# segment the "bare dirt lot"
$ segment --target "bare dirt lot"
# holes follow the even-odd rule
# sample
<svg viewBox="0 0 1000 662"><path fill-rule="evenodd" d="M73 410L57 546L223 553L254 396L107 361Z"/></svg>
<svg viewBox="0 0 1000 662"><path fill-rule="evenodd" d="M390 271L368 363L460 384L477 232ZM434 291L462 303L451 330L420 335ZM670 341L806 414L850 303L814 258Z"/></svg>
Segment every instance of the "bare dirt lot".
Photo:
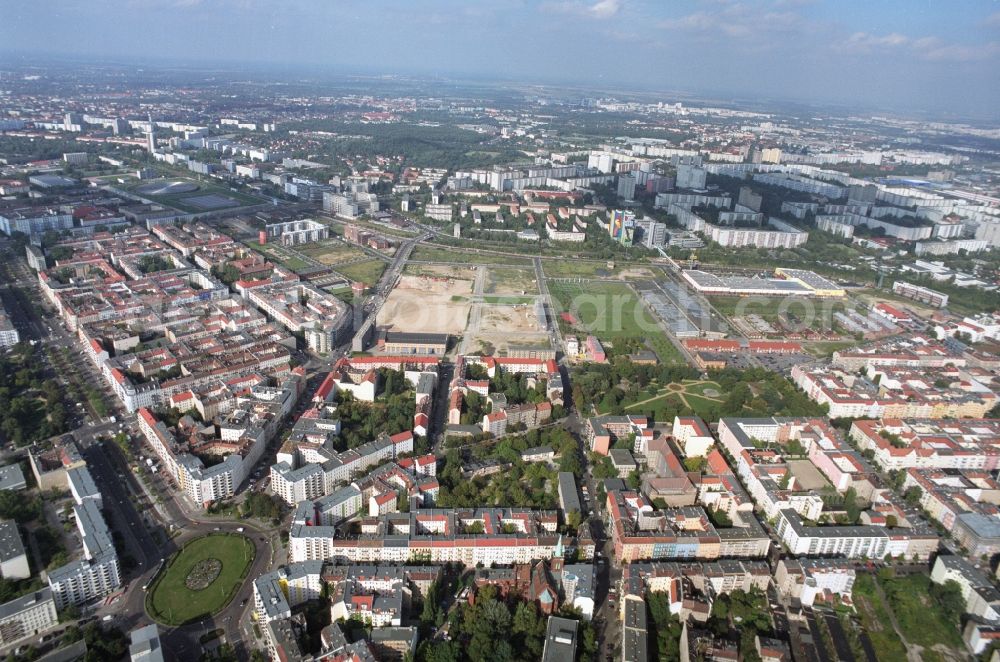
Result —
<svg viewBox="0 0 1000 662"><path fill-rule="evenodd" d="M447 267L439 267L441 275L403 275L398 284L392 291L378 315L378 324L396 331L413 332L461 334L466 326L471 306L469 299L473 288L472 271ZM444 275L444 271L450 271L454 275Z"/></svg>
<svg viewBox="0 0 1000 662"><path fill-rule="evenodd" d="M478 329L469 329L470 338L467 346L470 352L480 350L482 345L490 345L498 351L516 346L543 346L548 345L547 335L539 323L533 304L513 305L481 304Z"/></svg>

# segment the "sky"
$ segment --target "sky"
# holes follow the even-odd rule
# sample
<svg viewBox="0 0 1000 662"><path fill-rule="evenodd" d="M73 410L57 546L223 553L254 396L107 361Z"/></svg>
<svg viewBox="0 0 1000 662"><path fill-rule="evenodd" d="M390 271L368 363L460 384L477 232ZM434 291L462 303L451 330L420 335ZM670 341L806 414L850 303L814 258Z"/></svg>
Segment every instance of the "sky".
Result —
<svg viewBox="0 0 1000 662"><path fill-rule="evenodd" d="M718 98L779 99L905 111L932 111L944 115L1000 118L1000 0L404 0L0 0L0 47L7 55L66 55L90 59L182 59L207 65L243 63L249 72L261 64L297 65L339 74L374 73L502 79L709 94Z"/></svg>

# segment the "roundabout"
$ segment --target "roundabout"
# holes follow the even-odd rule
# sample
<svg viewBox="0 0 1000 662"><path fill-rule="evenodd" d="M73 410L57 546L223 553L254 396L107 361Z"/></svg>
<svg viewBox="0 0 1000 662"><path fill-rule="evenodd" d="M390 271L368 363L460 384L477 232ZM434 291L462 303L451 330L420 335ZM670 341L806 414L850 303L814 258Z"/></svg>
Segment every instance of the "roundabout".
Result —
<svg viewBox="0 0 1000 662"><path fill-rule="evenodd" d="M176 626L216 614L226 607L240 588L255 557L255 548L251 540L241 534L222 533L203 536L190 541L172 557L148 589L145 602L145 608L150 617L165 625Z"/></svg>

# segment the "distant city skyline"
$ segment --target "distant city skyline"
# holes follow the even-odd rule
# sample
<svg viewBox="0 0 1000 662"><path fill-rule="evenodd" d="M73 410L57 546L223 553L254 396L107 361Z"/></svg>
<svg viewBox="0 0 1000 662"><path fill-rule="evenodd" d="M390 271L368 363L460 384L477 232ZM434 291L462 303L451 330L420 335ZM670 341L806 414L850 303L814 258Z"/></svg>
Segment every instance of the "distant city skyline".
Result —
<svg viewBox="0 0 1000 662"><path fill-rule="evenodd" d="M0 59L0 68L16 54L29 57L51 54L91 59L181 59L203 65L245 63L249 72L262 64L303 66L305 70L344 74L361 71L413 75L440 75L690 92L752 99L758 97L930 113L943 116L997 118L1000 105L1000 3L982 0L959 3L900 1L877 2L788 0L717 0L668 4L645 0L516 0L489 3L460 0L341 2L234 0L94 0L85 3L41 0L8 6L0 26L0 43L7 55Z"/></svg>

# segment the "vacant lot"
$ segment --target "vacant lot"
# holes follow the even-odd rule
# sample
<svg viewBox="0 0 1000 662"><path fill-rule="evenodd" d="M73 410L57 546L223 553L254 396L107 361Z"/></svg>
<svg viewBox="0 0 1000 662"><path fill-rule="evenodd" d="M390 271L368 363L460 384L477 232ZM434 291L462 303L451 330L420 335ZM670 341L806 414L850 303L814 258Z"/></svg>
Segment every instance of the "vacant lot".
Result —
<svg viewBox="0 0 1000 662"><path fill-rule="evenodd" d="M179 625L217 612L226 606L242 582L246 572L255 555L255 548L247 537L240 535L214 534L193 540L174 556L150 590L147 599L147 609L154 618L167 625ZM213 561L221 562L221 568L205 577L197 577L196 566ZM188 586L193 583L208 585L194 590Z"/></svg>
<svg viewBox="0 0 1000 662"><path fill-rule="evenodd" d="M533 302L514 305L506 305L485 303L480 305L479 313L478 329L469 329L465 332L471 337L467 346L472 352L483 346L491 346L497 351L519 346L549 346L548 335L538 320Z"/></svg>
<svg viewBox="0 0 1000 662"><path fill-rule="evenodd" d="M953 649L961 654L965 650L956 624L947 617L937 601L930 594L930 578L926 575L917 574L878 580L882 585L903 636L908 643L922 646L926 649L942 644ZM923 659L933 659L937 655L932 651L924 650ZM946 655L943 659L955 659L950 655Z"/></svg>
<svg viewBox="0 0 1000 662"><path fill-rule="evenodd" d="M612 277L617 275L619 271L617 264L609 269L607 261L582 260L569 258L563 259L543 259L543 270L548 278L597 277Z"/></svg>
<svg viewBox="0 0 1000 662"><path fill-rule="evenodd" d="M367 261L359 262L339 267L336 270L352 281L361 282L371 286L378 282L386 268L386 263L380 260L374 259Z"/></svg>
<svg viewBox="0 0 1000 662"><path fill-rule="evenodd" d="M361 249L348 245L338 241L330 241L321 243L300 246L296 248L302 253L326 265L335 265L339 263L357 259L366 255Z"/></svg>
<svg viewBox="0 0 1000 662"><path fill-rule="evenodd" d="M894 629L889 614L889 609L885 602L880 596L875 585L875 579L867 573L858 573L853 589L854 603L862 622L863 628L870 638L874 647L879 660L906 660L906 648Z"/></svg>
<svg viewBox="0 0 1000 662"><path fill-rule="evenodd" d="M537 285L535 281L535 273L533 269L524 269L504 267L490 267L484 289L486 294L506 294L510 295L537 294Z"/></svg>
<svg viewBox="0 0 1000 662"><path fill-rule="evenodd" d="M792 473L796 480L797 485L806 490L818 490L830 484L828 482L813 463L809 460L788 460L787 462Z"/></svg>
<svg viewBox="0 0 1000 662"><path fill-rule="evenodd" d="M604 343L614 343L615 339L636 339L649 345L663 363L682 362L680 354L630 285L625 283L548 281L548 288L553 300L554 312L558 319L561 312L570 312L579 322L573 326L560 319L559 320L563 332L580 336L595 335Z"/></svg>
<svg viewBox="0 0 1000 662"><path fill-rule="evenodd" d="M461 334L466 326L471 305L468 299L473 285L471 272L464 270L469 275L463 279L445 276L422 276L404 275L390 294L378 316L379 326L390 326L394 331Z"/></svg>
<svg viewBox="0 0 1000 662"><path fill-rule="evenodd" d="M416 261L456 263L474 265L479 264L490 265L494 264L501 265L519 265L530 266L530 259L512 256L452 249L425 245L421 244L414 249L410 259Z"/></svg>

